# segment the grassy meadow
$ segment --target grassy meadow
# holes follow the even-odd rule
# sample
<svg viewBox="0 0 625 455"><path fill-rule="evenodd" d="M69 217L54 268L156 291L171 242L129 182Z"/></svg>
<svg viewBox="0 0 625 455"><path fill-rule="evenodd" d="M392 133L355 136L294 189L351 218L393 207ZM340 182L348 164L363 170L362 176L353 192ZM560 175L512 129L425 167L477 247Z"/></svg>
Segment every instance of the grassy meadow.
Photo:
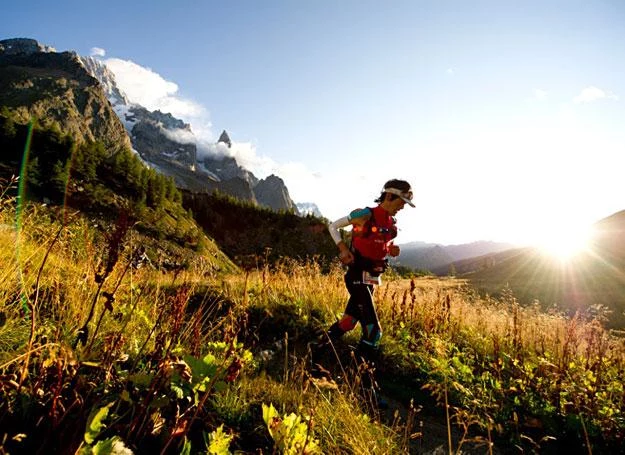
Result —
<svg viewBox="0 0 625 455"><path fill-rule="evenodd" d="M520 306L510 291L498 299L479 296L464 280L428 278L402 279L389 273L375 294L384 334L376 370L356 362L349 346L358 342L359 327L344 338L328 362L334 381L314 379L309 376L307 344L342 313L347 296L338 264L324 271L314 260L283 260L271 266L261 262L234 271L217 263L223 259L190 249L184 267L162 268L140 255L148 241L130 226L97 226L81 215L55 216L54 209L33 205L17 213L15 201L5 191L0 202L0 389L0 453L238 453L339 454L464 453L620 453L625 442L625 345L596 321L543 312L536 306ZM373 373L390 408L380 410L364 385Z"/></svg>

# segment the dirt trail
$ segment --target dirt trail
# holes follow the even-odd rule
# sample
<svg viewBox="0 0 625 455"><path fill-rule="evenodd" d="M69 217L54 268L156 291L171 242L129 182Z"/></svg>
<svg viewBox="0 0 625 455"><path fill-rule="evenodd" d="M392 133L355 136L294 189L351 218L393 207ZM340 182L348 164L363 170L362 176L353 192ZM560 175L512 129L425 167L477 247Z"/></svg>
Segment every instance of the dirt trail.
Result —
<svg viewBox="0 0 625 455"><path fill-rule="evenodd" d="M371 415L386 425L391 426L395 423L403 425L411 418L413 422L410 433L420 433L420 437L413 439L410 445L410 454L450 454L449 447L447 421L444 411L427 392L420 390L409 390L410 385L400 383L396 381L391 372L386 372L384 367L374 374L380 387L379 398L389 406L382 409L378 408L370 410ZM327 355L324 364L329 367L331 377L338 383L345 381L344 374L353 375L359 368L355 359L356 351L355 347L345 344L337 344L335 353ZM468 441L472 437L467 435L460 449L462 454L480 454L489 453L486 445ZM451 429L452 453L456 454L464 435L460 428L452 423ZM412 397L414 408L411 416L410 403ZM502 452L493 448L492 454L501 454ZM354 379L350 378L346 381L351 383Z"/></svg>
<svg viewBox="0 0 625 455"><path fill-rule="evenodd" d="M413 425L411 431L421 436L411 441L409 454L428 454L445 455L450 453L448 446L448 432L446 420L442 410L437 409L429 410L424 407L413 416ZM404 425L410 417L409 402L407 405L387 394L381 393L381 398L388 403L388 408L380 411L382 421L386 424L391 424L396 420L398 415ZM483 444L479 445L475 443L465 441L460 449L462 454L481 454L488 453L488 447ZM458 428L452 424L451 431L452 453L457 453L463 434ZM501 453L493 447L493 454Z"/></svg>

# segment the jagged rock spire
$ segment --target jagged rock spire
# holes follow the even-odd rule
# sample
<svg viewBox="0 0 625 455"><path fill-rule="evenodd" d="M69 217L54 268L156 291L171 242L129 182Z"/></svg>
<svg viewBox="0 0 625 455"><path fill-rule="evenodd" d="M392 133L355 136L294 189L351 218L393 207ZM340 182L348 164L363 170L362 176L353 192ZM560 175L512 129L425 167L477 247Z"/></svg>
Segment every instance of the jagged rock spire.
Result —
<svg viewBox="0 0 625 455"><path fill-rule="evenodd" d="M227 144L228 148L231 148L232 144L228 134L227 134L226 130L223 130L218 140L218 144L220 142Z"/></svg>

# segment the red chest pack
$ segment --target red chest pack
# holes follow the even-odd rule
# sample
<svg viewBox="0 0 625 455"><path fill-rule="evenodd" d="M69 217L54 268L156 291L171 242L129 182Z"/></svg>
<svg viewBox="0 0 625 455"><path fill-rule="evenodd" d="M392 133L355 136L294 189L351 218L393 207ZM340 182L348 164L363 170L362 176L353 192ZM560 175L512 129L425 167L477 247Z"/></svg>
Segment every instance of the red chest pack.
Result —
<svg viewBox="0 0 625 455"><path fill-rule="evenodd" d="M378 206L374 208L369 208L371 216L362 226L354 225L352 232L352 247L364 257L375 260L383 260L388 254L388 247L390 243L397 235L397 229L395 219L391 216L382 207Z"/></svg>

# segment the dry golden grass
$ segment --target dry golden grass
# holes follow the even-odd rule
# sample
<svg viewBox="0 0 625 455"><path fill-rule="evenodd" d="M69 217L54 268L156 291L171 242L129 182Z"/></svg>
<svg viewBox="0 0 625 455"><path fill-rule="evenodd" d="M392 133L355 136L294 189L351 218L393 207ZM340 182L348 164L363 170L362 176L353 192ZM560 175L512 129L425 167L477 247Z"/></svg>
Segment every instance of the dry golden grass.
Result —
<svg viewBox="0 0 625 455"><path fill-rule="evenodd" d="M622 362L625 351L622 339L611 336L609 331L603 329L597 320L583 320L578 316L571 318L555 311L543 312L537 304L521 307L511 295L501 301L476 295L465 281L456 279L417 278L412 280L399 280L385 284L377 292L377 305L382 318L393 326L400 322L407 325L416 324L428 331L443 331L452 338L460 334L474 336L474 347L491 354L498 348L508 346L520 351L543 355L547 354L560 359L563 355L589 357L595 348L608 349Z"/></svg>

